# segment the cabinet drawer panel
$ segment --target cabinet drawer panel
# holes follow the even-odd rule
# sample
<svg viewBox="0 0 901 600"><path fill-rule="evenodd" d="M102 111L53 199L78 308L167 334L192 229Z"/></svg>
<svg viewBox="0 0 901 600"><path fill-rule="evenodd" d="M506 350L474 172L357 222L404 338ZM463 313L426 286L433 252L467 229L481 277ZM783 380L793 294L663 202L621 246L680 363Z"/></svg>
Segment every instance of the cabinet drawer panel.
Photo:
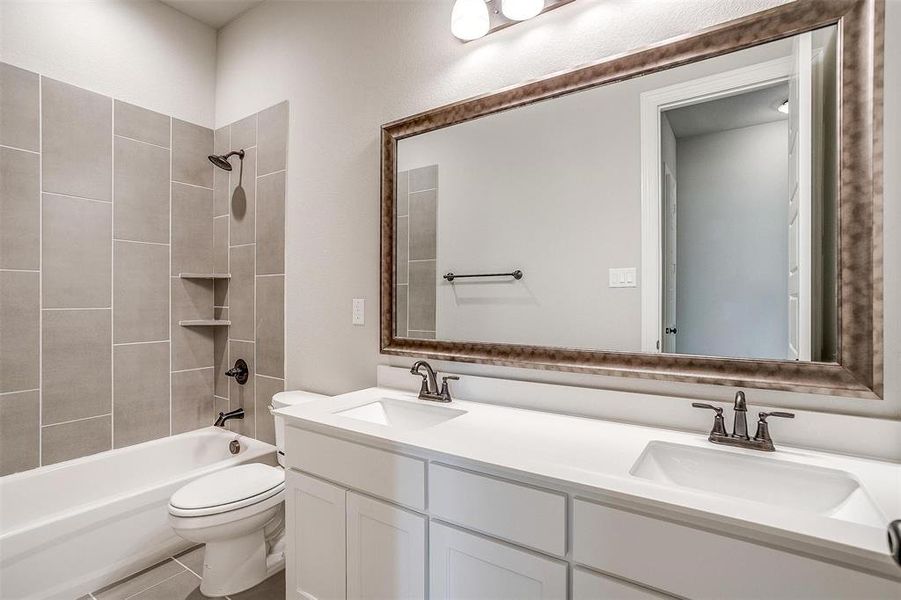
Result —
<svg viewBox="0 0 901 600"><path fill-rule="evenodd" d="M670 597L609 577L576 567L573 571L573 600L663 600Z"/></svg>
<svg viewBox="0 0 901 600"><path fill-rule="evenodd" d="M420 510L425 509L425 462L420 460L365 446L293 427L286 427L286 459L288 466Z"/></svg>
<svg viewBox="0 0 901 600"><path fill-rule="evenodd" d="M576 562L675 594L696 599L747 598L785 599L812 598L841 598L872 599L897 597L898 583L850 569L697 529L577 499L574 503L574 521L573 558Z"/></svg>
<svg viewBox="0 0 901 600"><path fill-rule="evenodd" d="M430 525L429 553L430 557L430 599L435 600L454 600L482 598L496 600L565 600L567 593L567 565L563 563L433 521Z"/></svg>
<svg viewBox="0 0 901 600"><path fill-rule="evenodd" d="M566 499L564 495L525 486L437 464L431 464L429 468L429 488L430 510L432 515L457 524L561 557L566 554Z"/></svg>

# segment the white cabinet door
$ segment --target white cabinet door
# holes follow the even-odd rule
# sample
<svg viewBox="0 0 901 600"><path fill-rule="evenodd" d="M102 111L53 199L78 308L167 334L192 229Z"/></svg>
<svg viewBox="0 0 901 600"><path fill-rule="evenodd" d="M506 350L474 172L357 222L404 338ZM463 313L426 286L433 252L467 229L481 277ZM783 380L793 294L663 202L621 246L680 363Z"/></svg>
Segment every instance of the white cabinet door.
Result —
<svg viewBox="0 0 901 600"><path fill-rule="evenodd" d="M566 598L567 566L563 563L547 558L441 524L433 521L430 526L430 588L432 600L545 600Z"/></svg>
<svg viewBox="0 0 901 600"><path fill-rule="evenodd" d="M346 505L347 551L347 594L349 599L419 599L425 597L426 518L406 510L348 491Z"/></svg>
<svg viewBox="0 0 901 600"><path fill-rule="evenodd" d="M573 587L573 600L662 600L668 597L632 584L576 567L573 571L572 583Z"/></svg>
<svg viewBox="0 0 901 600"><path fill-rule="evenodd" d="M286 520L287 554L286 575L287 599L292 600L342 600L346 598L345 575L345 489L287 469L286 474Z"/></svg>

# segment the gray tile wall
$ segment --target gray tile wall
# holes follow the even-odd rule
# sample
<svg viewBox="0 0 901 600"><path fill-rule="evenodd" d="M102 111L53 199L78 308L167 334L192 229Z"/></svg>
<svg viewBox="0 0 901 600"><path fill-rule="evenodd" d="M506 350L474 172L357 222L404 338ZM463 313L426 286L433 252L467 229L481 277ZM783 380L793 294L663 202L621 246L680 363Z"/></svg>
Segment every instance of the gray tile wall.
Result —
<svg viewBox="0 0 901 600"><path fill-rule="evenodd" d="M395 259L396 273L395 336L402 337L432 339L436 338L436 287L437 229L438 165L432 165L398 173L397 184L396 238Z"/></svg>
<svg viewBox="0 0 901 600"><path fill-rule="evenodd" d="M214 404L220 409L244 407L246 415L244 421L232 421L233 429L274 444L274 421L267 408L273 394L284 390L284 252L288 103L284 102L216 130L214 143L217 153L245 149L244 167L236 156L231 159L233 169L229 175L217 170L214 183L214 260L217 270L226 267L231 274L231 280L217 282L214 290L216 310L229 318L232 324L227 333L217 332L214 351L216 368ZM240 357L248 363L252 376L246 385L242 386L220 375Z"/></svg>
<svg viewBox="0 0 901 600"><path fill-rule="evenodd" d="M213 317L214 289L212 281L180 280L179 272L227 268L227 218L212 220L222 207L222 181L206 158L215 144L212 130L0 63L0 339L0 475L11 473L209 425L214 418L214 329L178 327L177 319Z"/></svg>

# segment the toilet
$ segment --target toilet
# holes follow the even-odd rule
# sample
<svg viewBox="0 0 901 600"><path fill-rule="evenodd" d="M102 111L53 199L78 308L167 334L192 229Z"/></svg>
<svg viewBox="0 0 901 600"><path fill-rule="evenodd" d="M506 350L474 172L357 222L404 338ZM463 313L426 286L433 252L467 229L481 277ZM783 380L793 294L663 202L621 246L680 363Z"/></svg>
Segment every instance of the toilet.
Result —
<svg viewBox="0 0 901 600"><path fill-rule="evenodd" d="M170 523L177 534L184 539L205 545L202 578L200 590L204 595L214 597L234 594L252 587L284 568L284 419L275 417L278 467L255 462L218 471L197 479L180 488L171 496L168 507ZM280 408L324 398L318 394L301 391L277 393L272 400L272 408Z"/></svg>

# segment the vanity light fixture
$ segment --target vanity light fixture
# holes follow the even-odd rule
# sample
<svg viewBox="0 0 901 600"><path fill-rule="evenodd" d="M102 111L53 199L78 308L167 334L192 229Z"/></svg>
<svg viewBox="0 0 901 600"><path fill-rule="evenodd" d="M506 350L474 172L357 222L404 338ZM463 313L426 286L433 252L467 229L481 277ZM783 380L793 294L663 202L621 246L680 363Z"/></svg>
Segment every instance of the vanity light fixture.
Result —
<svg viewBox="0 0 901 600"><path fill-rule="evenodd" d="M480 38L488 33L490 26L490 22L488 8L484 0L456 0L452 10L451 19L451 30L454 36L464 41L468 41Z"/></svg>
<svg viewBox="0 0 901 600"><path fill-rule="evenodd" d="M534 17L541 13L545 4L544 0L501 0L501 6L502 14L509 19L515 21L523 21Z"/></svg>
<svg viewBox="0 0 901 600"><path fill-rule="evenodd" d="M477 39L538 15L574 1L575 0L456 0L452 9L451 20L451 31L455 37L465 42Z"/></svg>

